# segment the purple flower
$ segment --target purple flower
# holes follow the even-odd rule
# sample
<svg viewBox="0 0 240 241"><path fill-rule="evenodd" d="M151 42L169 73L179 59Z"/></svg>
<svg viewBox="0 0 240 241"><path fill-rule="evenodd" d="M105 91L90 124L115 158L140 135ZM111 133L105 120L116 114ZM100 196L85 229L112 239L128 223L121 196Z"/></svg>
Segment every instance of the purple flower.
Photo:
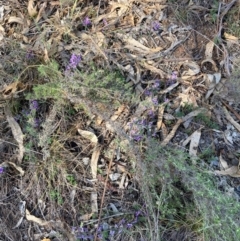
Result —
<svg viewBox="0 0 240 241"><path fill-rule="evenodd" d="M155 22L157 21L153 22L152 27L154 31L158 31L160 29L160 25L159 22Z"/></svg>
<svg viewBox="0 0 240 241"><path fill-rule="evenodd" d="M81 55L72 54L71 58L70 59L69 63L66 69L66 72L70 71L72 69L76 69L77 65L80 63L81 59Z"/></svg>
<svg viewBox="0 0 240 241"><path fill-rule="evenodd" d="M151 93L149 89L145 89L144 93L146 97L147 96L150 96L151 94Z"/></svg>
<svg viewBox="0 0 240 241"><path fill-rule="evenodd" d="M135 217L138 217L141 213L141 211L137 211L135 214Z"/></svg>
<svg viewBox="0 0 240 241"><path fill-rule="evenodd" d="M0 174L3 174L4 172L4 168L2 167L0 167Z"/></svg>
<svg viewBox="0 0 240 241"><path fill-rule="evenodd" d="M160 85L160 81L158 80L156 80L153 86L153 88L157 89L157 87L158 89Z"/></svg>
<svg viewBox="0 0 240 241"><path fill-rule="evenodd" d="M29 50L26 54L26 58L29 60L33 58L34 58L35 55L34 54L32 50L30 52Z"/></svg>
<svg viewBox="0 0 240 241"><path fill-rule="evenodd" d="M36 119L35 117L33 125L35 128L39 127L40 123L39 119Z"/></svg>
<svg viewBox="0 0 240 241"><path fill-rule="evenodd" d="M87 27L91 25L91 19L90 21L89 17L85 17L82 23L83 23L83 26Z"/></svg>
<svg viewBox="0 0 240 241"><path fill-rule="evenodd" d="M155 97L151 99L153 100L152 101L154 105L158 105L158 99L159 98Z"/></svg>
<svg viewBox="0 0 240 241"><path fill-rule="evenodd" d="M115 233L115 231L114 230L110 230L109 235L111 237L113 237Z"/></svg>
<svg viewBox="0 0 240 241"><path fill-rule="evenodd" d="M37 110L39 106L37 100L32 100L30 103L30 110Z"/></svg>
<svg viewBox="0 0 240 241"><path fill-rule="evenodd" d="M133 227L133 224L132 223L128 223L127 225L127 229L128 227L129 229Z"/></svg>
<svg viewBox="0 0 240 241"><path fill-rule="evenodd" d="M104 18L103 20L104 26L107 26L108 24L106 19Z"/></svg>

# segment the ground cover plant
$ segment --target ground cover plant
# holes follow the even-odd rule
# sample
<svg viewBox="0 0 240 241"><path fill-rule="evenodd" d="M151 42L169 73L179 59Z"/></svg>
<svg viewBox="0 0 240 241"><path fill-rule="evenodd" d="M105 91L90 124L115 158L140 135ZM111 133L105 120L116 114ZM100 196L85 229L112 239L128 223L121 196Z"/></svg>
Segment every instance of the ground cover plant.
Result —
<svg viewBox="0 0 240 241"><path fill-rule="evenodd" d="M239 217L240 174L239 165L240 128L239 123L239 45L238 20L239 4L236 0L228 1L133 1L81 1L77 0L59 1L17 1L1 2L0 9L0 78L0 111L0 161L0 240L83 241L107 241L116 240L145 241L207 241L224 240L240 240Z"/></svg>

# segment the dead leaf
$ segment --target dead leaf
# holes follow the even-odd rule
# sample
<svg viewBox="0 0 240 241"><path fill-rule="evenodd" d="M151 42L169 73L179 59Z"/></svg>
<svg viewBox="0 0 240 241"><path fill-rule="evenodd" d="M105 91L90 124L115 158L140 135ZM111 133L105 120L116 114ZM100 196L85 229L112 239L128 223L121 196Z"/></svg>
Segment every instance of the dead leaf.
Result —
<svg viewBox="0 0 240 241"><path fill-rule="evenodd" d="M87 221L92 217L93 213L88 213L90 214L85 214L79 217L79 220L82 221Z"/></svg>
<svg viewBox="0 0 240 241"><path fill-rule="evenodd" d="M91 207L92 213L98 213L98 201L96 200L98 200L97 196L97 192L92 192L91 195Z"/></svg>
<svg viewBox="0 0 240 241"><path fill-rule="evenodd" d="M240 132L240 126L231 116L227 110L225 106L223 106L223 110L227 120Z"/></svg>
<svg viewBox="0 0 240 241"><path fill-rule="evenodd" d="M196 75L200 73L200 68L198 64L196 62L192 61L188 61L188 62L183 63L183 65L186 69L187 66L188 70L183 72L181 76L182 79L188 79L188 78Z"/></svg>
<svg viewBox="0 0 240 241"><path fill-rule="evenodd" d="M112 121L116 121L114 120L118 119L119 115L123 112L126 107L125 105L121 105L115 113L114 111L114 114L111 118Z"/></svg>
<svg viewBox="0 0 240 241"><path fill-rule="evenodd" d="M45 238L40 241L52 241L50 239L46 238Z"/></svg>
<svg viewBox="0 0 240 241"><path fill-rule="evenodd" d="M11 162L7 162L5 163L12 167L19 172L20 176L23 176L25 173L23 169L15 164L16 163Z"/></svg>
<svg viewBox="0 0 240 241"><path fill-rule="evenodd" d="M21 175L19 176L23 176L25 173L23 169L19 166L18 167L15 163L11 162L7 162L7 161L2 163L1 162L0 167L4 167L4 168L8 167L12 167L13 168L16 170L17 170L17 172Z"/></svg>
<svg viewBox="0 0 240 241"><path fill-rule="evenodd" d="M47 4L45 1L42 5L41 3L41 8L40 8L37 16L35 21L36 23L40 20L43 15L45 9L47 5Z"/></svg>
<svg viewBox="0 0 240 241"><path fill-rule="evenodd" d="M26 86L20 82L18 81L12 83L6 87L1 91L3 95L4 100L5 99L9 99L13 97L15 95L19 93L24 91L26 88Z"/></svg>
<svg viewBox="0 0 240 241"><path fill-rule="evenodd" d="M78 128L78 133L85 138L91 141L92 143L96 144L98 143L98 139L96 135L93 133L92 132L79 129Z"/></svg>
<svg viewBox="0 0 240 241"><path fill-rule="evenodd" d="M221 153L219 159L221 170L225 170L228 168L228 164L227 163L223 158Z"/></svg>
<svg viewBox="0 0 240 241"><path fill-rule="evenodd" d="M213 74L205 74L204 76L204 80L208 88L208 92L206 93L205 98L207 100L213 92L219 83L221 79L221 73L215 73Z"/></svg>
<svg viewBox="0 0 240 241"><path fill-rule="evenodd" d="M53 222L51 221L46 221L37 217L36 218L33 214L32 216L27 208L26 210L26 218L28 221L32 221L40 225L41 226L46 226L51 224Z"/></svg>
<svg viewBox="0 0 240 241"><path fill-rule="evenodd" d="M18 161L21 162L23 157L24 152L23 139L23 134L21 129L19 125L13 117L11 111L6 106L5 111L6 117L10 127L11 127L12 133L14 137L14 138L17 142L19 147Z"/></svg>
<svg viewBox="0 0 240 241"><path fill-rule="evenodd" d="M240 177L240 171L238 167L237 166L233 166L225 170L217 171L219 170L215 171L216 174L223 175L228 175L232 177Z"/></svg>
<svg viewBox="0 0 240 241"><path fill-rule="evenodd" d="M18 23L22 25L24 25L24 20L23 19L19 17L11 16L10 18L9 16L8 23Z"/></svg>
<svg viewBox="0 0 240 241"><path fill-rule="evenodd" d="M189 153L191 156L197 156L197 152L200 139L201 135L201 129L197 130L191 135L191 140L190 144Z"/></svg>
<svg viewBox="0 0 240 241"><path fill-rule="evenodd" d="M157 119L158 117L157 124L157 130L161 130L160 129L162 125L163 116L165 107L167 105L160 105L158 108L158 114Z"/></svg>
<svg viewBox="0 0 240 241"><path fill-rule="evenodd" d="M91 161L91 167L92 175L93 179L96 179L97 177L97 165L100 154L100 148L98 147L96 147L92 154Z"/></svg>
<svg viewBox="0 0 240 241"><path fill-rule="evenodd" d="M211 41L206 44L205 57L207 59L212 59L213 51L213 47L214 49L215 43L212 41Z"/></svg>
<svg viewBox="0 0 240 241"><path fill-rule="evenodd" d="M28 13L30 17L34 17L38 14L37 10L37 6L34 7L34 0L29 0L28 5Z"/></svg>

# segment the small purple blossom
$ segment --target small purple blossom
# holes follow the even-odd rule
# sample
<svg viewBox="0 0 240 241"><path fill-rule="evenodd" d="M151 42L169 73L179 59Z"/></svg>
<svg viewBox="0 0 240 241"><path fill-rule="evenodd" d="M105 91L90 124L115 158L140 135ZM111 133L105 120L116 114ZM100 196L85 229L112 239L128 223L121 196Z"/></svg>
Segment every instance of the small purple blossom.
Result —
<svg viewBox="0 0 240 241"><path fill-rule="evenodd" d="M82 23L83 25L83 26L87 27L91 25L91 19L90 21L89 17L85 17Z"/></svg>
<svg viewBox="0 0 240 241"><path fill-rule="evenodd" d="M107 20L104 18L103 20L104 26L107 26L108 24Z"/></svg>
<svg viewBox="0 0 240 241"><path fill-rule="evenodd" d="M127 229L128 227L129 229L133 227L133 224L132 223L128 223L127 225Z"/></svg>
<svg viewBox="0 0 240 241"><path fill-rule="evenodd" d="M145 97L146 96L150 96L151 94L150 90L149 89L145 89L144 92Z"/></svg>
<svg viewBox="0 0 240 241"><path fill-rule="evenodd" d="M37 110L39 107L38 101L36 100L32 100L30 103L30 110Z"/></svg>
<svg viewBox="0 0 240 241"><path fill-rule="evenodd" d="M81 55L72 54L68 65L66 69L66 72L70 71L72 68L73 70L76 69L77 65L80 63L81 59Z"/></svg>
<svg viewBox="0 0 240 241"><path fill-rule="evenodd" d="M154 89L156 89L160 87L160 81L158 80L156 80L153 86Z"/></svg>
<svg viewBox="0 0 240 241"><path fill-rule="evenodd" d="M35 118L34 121L33 125L35 128L39 127L40 123L40 120Z"/></svg>
<svg viewBox="0 0 240 241"><path fill-rule="evenodd" d="M109 235L111 237L113 237L115 233L115 231L114 230L110 230Z"/></svg>
<svg viewBox="0 0 240 241"><path fill-rule="evenodd" d="M158 105L158 98L157 97L153 97L152 100L152 101L154 105Z"/></svg>
<svg viewBox="0 0 240 241"><path fill-rule="evenodd" d="M155 21L154 23L153 21L152 27L154 31L156 31L160 30L160 26L159 22Z"/></svg>
<svg viewBox="0 0 240 241"><path fill-rule="evenodd" d="M2 167L0 167L0 174L3 174L4 172L4 168Z"/></svg>
<svg viewBox="0 0 240 241"><path fill-rule="evenodd" d="M31 50L27 52L26 55L26 59L31 60L29 59L33 59L35 55L34 54L32 50Z"/></svg>

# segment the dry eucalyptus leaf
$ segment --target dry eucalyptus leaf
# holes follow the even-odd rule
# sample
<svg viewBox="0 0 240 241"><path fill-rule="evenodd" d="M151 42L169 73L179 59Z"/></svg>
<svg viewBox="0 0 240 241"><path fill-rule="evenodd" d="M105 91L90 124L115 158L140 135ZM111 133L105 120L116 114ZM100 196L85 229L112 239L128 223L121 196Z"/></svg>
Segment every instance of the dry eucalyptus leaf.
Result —
<svg viewBox="0 0 240 241"><path fill-rule="evenodd" d="M19 148L18 161L21 162L23 157L24 152L23 139L23 134L21 129L19 125L15 120L12 115L12 114L8 108L6 107L5 109L6 117L10 127L11 127L12 132L15 140L17 141Z"/></svg>
<svg viewBox="0 0 240 241"><path fill-rule="evenodd" d="M121 175L120 173L112 173L114 174L109 174L109 179L110 177L111 181L117 181Z"/></svg>
<svg viewBox="0 0 240 241"><path fill-rule="evenodd" d="M18 24L24 25L24 23L23 19L19 17L12 16L8 19L8 23L20 23Z"/></svg>
<svg viewBox="0 0 240 241"><path fill-rule="evenodd" d="M91 195L91 207L92 213L98 213L98 205L97 198L98 200L97 196L97 192L92 192Z"/></svg>
<svg viewBox="0 0 240 241"><path fill-rule="evenodd" d="M36 218L33 214L32 216L27 208L26 210L26 218L28 221L32 221L40 225L41 226L46 226L51 224L53 222L51 221L46 221L37 217Z"/></svg>
<svg viewBox="0 0 240 241"><path fill-rule="evenodd" d="M160 129L162 125L163 116L165 107L167 105L160 105L158 108L158 112L157 119L158 117L157 124L157 130L161 130Z"/></svg>
<svg viewBox="0 0 240 241"><path fill-rule="evenodd" d="M96 144L98 143L98 139L96 135L93 133L92 132L79 129L78 128L78 133L85 138L91 141L92 143Z"/></svg>
<svg viewBox="0 0 240 241"><path fill-rule="evenodd" d="M125 105L121 105L116 112L115 111L113 116L111 116L111 120L114 121L117 119L118 119L119 115L123 112L126 107Z"/></svg>
<svg viewBox="0 0 240 241"><path fill-rule="evenodd" d="M213 92L215 88L220 81L221 79L221 74L219 73L214 73L216 74L211 75L213 74L208 74L204 75L204 79L206 83L206 84L208 87L208 91L205 96L206 101L207 100Z"/></svg>
<svg viewBox="0 0 240 241"><path fill-rule="evenodd" d="M214 172L217 174L222 175L228 175L232 177L240 177L240 171L238 167L237 166L233 166L225 170L219 171L218 170Z"/></svg>
<svg viewBox="0 0 240 241"><path fill-rule="evenodd" d="M205 55L206 59L212 59L213 51L213 47L214 49L215 43L212 41L211 41L207 43L206 46Z"/></svg>
<svg viewBox="0 0 240 241"><path fill-rule="evenodd" d="M189 153L191 156L197 156L197 152L200 139L201 135L201 129L197 130L191 135L191 140L190 144Z"/></svg>
<svg viewBox="0 0 240 241"><path fill-rule="evenodd" d="M30 17L34 17L38 14L36 5L34 8L34 0L29 0L28 5L28 13Z"/></svg>
<svg viewBox="0 0 240 241"><path fill-rule="evenodd" d="M200 74L200 69L199 65L196 62L191 61L183 63L183 65L186 69L187 66L188 70L183 72L181 78L184 79L188 79L189 77L197 75L199 72Z"/></svg>
<svg viewBox="0 0 240 241"><path fill-rule="evenodd" d="M223 106L223 110L227 120L240 132L240 124L237 123L231 116L227 110L225 106Z"/></svg>
<svg viewBox="0 0 240 241"><path fill-rule="evenodd" d="M92 154L91 161L91 167L92 175L93 179L96 179L97 175L97 165L100 154L100 148L99 147L95 148L95 149Z"/></svg>
<svg viewBox="0 0 240 241"><path fill-rule="evenodd" d="M15 164L16 163L11 162L7 162L5 163L12 167L19 172L20 176L23 176L25 173L25 171L20 167Z"/></svg>
<svg viewBox="0 0 240 241"><path fill-rule="evenodd" d="M20 82L19 81L15 81L17 82L14 82L6 87L1 91L3 95L3 96L5 99L12 98L13 95L24 91L26 88L26 86Z"/></svg>
<svg viewBox="0 0 240 241"><path fill-rule="evenodd" d="M227 163L224 159L220 153L219 161L220 163L221 170L226 170L228 168L228 164Z"/></svg>
<svg viewBox="0 0 240 241"><path fill-rule="evenodd" d="M92 217L93 213L88 213L90 214L85 214L79 217L79 221L87 221Z"/></svg>

